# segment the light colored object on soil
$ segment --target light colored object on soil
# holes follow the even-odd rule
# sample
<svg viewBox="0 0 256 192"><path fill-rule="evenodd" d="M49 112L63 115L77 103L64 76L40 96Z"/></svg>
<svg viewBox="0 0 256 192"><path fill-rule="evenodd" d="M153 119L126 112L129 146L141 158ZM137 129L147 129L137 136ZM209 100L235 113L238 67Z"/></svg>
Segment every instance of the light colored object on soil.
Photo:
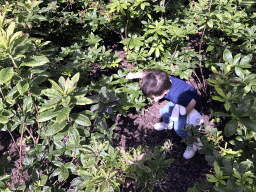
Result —
<svg viewBox="0 0 256 192"><path fill-rule="evenodd" d="M183 155L183 156L185 159L189 159L193 157L197 151L198 149L196 145L197 144L192 143L194 144L187 145L187 147Z"/></svg>
<svg viewBox="0 0 256 192"><path fill-rule="evenodd" d="M173 122L169 123L169 124L162 122L155 124L154 127L155 130L159 131L164 130L168 130L166 129L170 130L173 129Z"/></svg>

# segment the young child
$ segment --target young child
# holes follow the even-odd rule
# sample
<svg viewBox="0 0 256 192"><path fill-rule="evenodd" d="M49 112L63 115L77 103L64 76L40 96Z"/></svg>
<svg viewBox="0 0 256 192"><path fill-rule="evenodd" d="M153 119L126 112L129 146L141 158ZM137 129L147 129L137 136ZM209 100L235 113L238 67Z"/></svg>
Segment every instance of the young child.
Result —
<svg viewBox="0 0 256 192"><path fill-rule="evenodd" d="M179 136L183 139L187 137L187 132L183 129L187 123L187 116L194 108L200 111L201 107L201 102L200 97L197 93L195 89L187 83L175 77L171 76L169 77L167 73L161 70L157 69L153 69L146 72L129 73L126 77L128 79L132 79L141 78L142 80L141 88L144 95L151 98L156 102L163 98L170 100L162 109L161 107L160 113L163 119L163 122L154 125L154 129L159 130L170 129L174 128L175 132ZM191 143L187 145L186 150L183 155L184 159L189 159L193 157L198 149L198 145Z"/></svg>

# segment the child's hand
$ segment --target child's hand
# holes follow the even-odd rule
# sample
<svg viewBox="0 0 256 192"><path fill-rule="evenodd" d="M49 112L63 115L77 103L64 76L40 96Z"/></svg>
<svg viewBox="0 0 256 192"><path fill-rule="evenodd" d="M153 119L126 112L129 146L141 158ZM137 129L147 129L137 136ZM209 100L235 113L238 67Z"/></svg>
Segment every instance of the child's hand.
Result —
<svg viewBox="0 0 256 192"><path fill-rule="evenodd" d="M134 79L135 74L130 72L130 73L127 74L126 78L129 79Z"/></svg>
<svg viewBox="0 0 256 192"><path fill-rule="evenodd" d="M131 73L131 72L127 74L126 78L128 79L132 79L143 78L144 74L143 72Z"/></svg>

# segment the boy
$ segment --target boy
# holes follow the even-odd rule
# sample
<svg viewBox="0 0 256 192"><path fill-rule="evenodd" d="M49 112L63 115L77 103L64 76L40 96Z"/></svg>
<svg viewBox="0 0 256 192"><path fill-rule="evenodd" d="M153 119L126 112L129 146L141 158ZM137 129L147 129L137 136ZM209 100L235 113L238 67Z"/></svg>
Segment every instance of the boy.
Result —
<svg viewBox="0 0 256 192"><path fill-rule="evenodd" d="M187 123L187 116L194 108L200 111L201 107L201 102L200 97L197 93L195 89L187 83L175 77L171 76L169 77L167 73L161 70L157 69L153 69L146 72L129 73L126 77L128 79L132 79L141 78L142 80L141 88L143 93L145 96L153 98L155 102L157 102L164 97L170 101L162 108L161 107L160 113L163 119L163 122L154 125L154 129L159 130L170 129L174 128L175 132L179 136L183 139L187 137L187 132L183 130L183 129ZM193 143L187 144L187 148L183 155L184 159L189 159L193 157L198 149L197 145ZM176 118L177 120L173 120Z"/></svg>

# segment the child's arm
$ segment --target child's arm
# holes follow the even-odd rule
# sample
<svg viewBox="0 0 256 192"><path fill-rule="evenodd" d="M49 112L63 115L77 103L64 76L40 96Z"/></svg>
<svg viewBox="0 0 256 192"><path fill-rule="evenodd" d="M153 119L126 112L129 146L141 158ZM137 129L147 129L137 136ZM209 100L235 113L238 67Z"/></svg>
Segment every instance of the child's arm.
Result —
<svg viewBox="0 0 256 192"><path fill-rule="evenodd" d="M196 104L196 103L195 99L192 99L188 105L189 106L185 107L186 111L187 116L194 108Z"/></svg>
<svg viewBox="0 0 256 192"><path fill-rule="evenodd" d="M128 79L132 79L143 78L145 74L144 72L140 72L132 73L131 72L127 74L126 78Z"/></svg>

